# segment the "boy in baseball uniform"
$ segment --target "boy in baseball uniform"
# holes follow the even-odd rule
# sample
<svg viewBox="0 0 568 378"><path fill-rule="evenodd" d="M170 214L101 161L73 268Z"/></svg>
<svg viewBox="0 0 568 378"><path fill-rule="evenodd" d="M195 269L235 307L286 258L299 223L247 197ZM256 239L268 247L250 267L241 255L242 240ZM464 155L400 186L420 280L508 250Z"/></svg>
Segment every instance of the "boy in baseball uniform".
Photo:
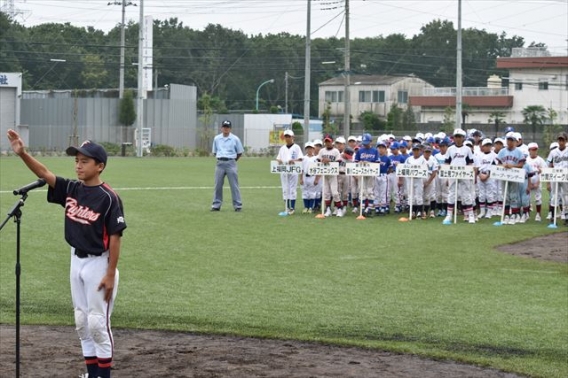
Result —
<svg viewBox="0 0 568 378"><path fill-rule="evenodd" d="M496 161L505 168L523 168L526 160L522 151L517 148L518 139L514 132L509 132L506 137L507 147L501 150L497 156ZM509 182L506 198L504 196L506 214L503 223L513 225L517 223L521 220L521 210L522 202L521 194L522 186L515 182Z"/></svg>
<svg viewBox="0 0 568 378"><path fill-rule="evenodd" d="M447 214L442 224L452 224L455 201L461 199L463 211L470 224L475 224L475 215L473 211L474 198L473 197L473 180L449 180L448 205ZM464 144L466 134L464 130L460 129L455 129L453 133L455 145L449 146L446 157L445 164L456 166L462 166L473 165L474 159L472 149ZM455 198L456 194L456 184L457 186L457 198Z"/></svg>
<svg viewBox="0 0 568 378"><path fill-rule="evenodd" d="M326 209L324 215L327 217L332 216L331 203L332 199L337 210L336 216L341 217L345 214L340 199L337 182L337 176L330 175L325 178L325 187L323 188L324 198ZM319 152L317 160L325 164L341 160L341 155L338 149L333 146L333 137L329 134L324 135L324 147ZM321 177L317 176L315 180L316 184L320 181Z"/></svg>
<svg viewBox="0 0 568 378"><path fill-rule="evenodd" d="M476 155L477 157L476 162L478 195L480 210L479 217L490 218L494 215L499 215L496 211L497 201L497 181L490 176L490 167L495 164L495 160L497 155L492 148L493 144L490 138L486 138L481 143L481 150Z"/></svg>
<svg viewBox="0 0 568 378"><path fill-rule="evenodd" d="M302 161L303 155L301 148L294 141L294 132L290 128L284 131L285 144L282 145L276 158L279 164L288 164L292 165L296 162ZM281 180L283 199L286 203L287 211L289 215L293 215L295 211L295 206L297 194L298 176L297 174L287 173L281 173Z"/></svg>
<svg viewBox="0 0 568 378"><path fill-rule="evenodd" d="M392 164L391 160L387 154L387 145L385 141L379 141L377 145L379 154L377 162L380 164L380 170L379 175L375 178L374 195L375 197L374 202L377 215L384 215L388 214L388 206L390 202L389 195L389 174L392 170Z"/></svg>
<svg viewBox="0 0 568 378"><path fill-rule="evenodd" d="M363 176L360 181L360 185L362 185L362 191L361 206L365 206L363 213L364 217L369 217L373 216L374 210L374 198L373 200L374 177L370 176ZM372 140L372 136L366 132L361 139L362 146L357 151L354 158L354 162L369 163L373 163L377 162L379 153L377 149L371 146Z"/></svg>
<svg viewBox="0 0 568 378"><path fill-rule="evenodd" d="M558 147L550 152L547 161L550 167L559 168L563 168L568 169L568 149L567 145L568 139L568 133L562 132L557 136ZM565 220L564 224L568 226L568 183L559 183L558 186L562 201L562 206L561 219ZM558 201L561 198L557 198Z"/></svg>
<svg viewBox="0 0 568 378"><path fill-rule="evenodd" d="M303 213L312 213L315 205L315 201L317 189L314 183L315 179L315 175L310 175L308 172L309 166L314 163L317 162L317 158L314 154L315 149L313 143L309 142L305 144L305 154L302 160L302 168L303 172L300 178L300 183L302 190L302 197L304 205Z"/></svg>
<svg viewBox="0 0 568 378"><path fill-rule="evenodd" d="M542 201L542 191L540 179L540 174L544 168L548 166L546 162L543 158L538 155L538 151L539 147L537 143L532 142L528 144L529 155L526 160L527 164L532 166L535 173L531 179L529 187L530 189L530 197L534 198L535 210L536 210L535 221L539 222L541 221Z"/></svg>
<svg viewBox="0 0 568 378"><path fill-rule="evenodd" d="M110 378L114 346L114 342L110 326L110 319L118 287L119 277L117 266L120 253L122 233L126 227L121 200L108 184L101 180L100 175L107 166L107 154L103 147L91 141L86 141L78 147L70 147L65 151L69 155L75 157L75 170L77 174L77 180L66 179L55 175L44 165L28 153L20 136L13 130L8 130L7 134L13 150L36 176L45 180L49 186L47 197L48 202L58 204L65 208L65 238L71 249L70 280L76 330L81 341L82 350L89 378Z"/></svg>
<svg viewBox="0 0 568 378"><path fill-rule="evenodd" d="M422 217L423 211L423 201L424 179L420 178L409 178L400 177L399 180L401 186L403 181L406 181L406 197L409 198L411 186L412 186L412 199L413 211L410 215L413 219ZM428 164L422 154L421 145L415 143L412 147L412 155L407 158L405 164L410 165L418 165L425 166Z"/></svg>
<svg viewBox="0 0 568 378"><path fill-rule="evenodd" d="M422 219L426 219L428 215L431 218L435 218L436 198L436 187L435 180L437 176L438 172L438 163L437 159L432 156L433 152L433 147L429 144L424 146L423 151L423 156L425 161L428 168L428 178L424 180L423 185L423 203L424 209L422 213Z"/></svg>

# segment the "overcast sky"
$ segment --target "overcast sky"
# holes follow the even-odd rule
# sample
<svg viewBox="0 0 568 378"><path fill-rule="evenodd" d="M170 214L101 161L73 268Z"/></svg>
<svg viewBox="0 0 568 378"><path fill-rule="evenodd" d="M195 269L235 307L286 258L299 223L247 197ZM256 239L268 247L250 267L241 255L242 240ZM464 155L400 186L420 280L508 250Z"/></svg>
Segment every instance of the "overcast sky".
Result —
<svg viewBox="0 0 568 378"><path fill-rule="evenodd" d="M144 0L145 14L161 20L176 17L186 26L196 29L202 29L210 23L217 24L249 34L287 32L293 34L306 35L307 0L156 0ZM484 29L493 33L506 32L508 36L517 35L524 38L527 46L532 41L546 43L554 55L568 55L568 0L462 0L462 28ZM410 37L420 33L420 28L434 19L451 20L457 29L458 0L350 0L350 33L353 38L400 33ZM93 27L107 31L120 22L121 14L121 5L108 5L109 1L121 3L120 0L14 0L17 21L27 26L51 22ZM312 38L341 37L345 35L344 24L344 0L312 0ZM126 9L126 19L137 21L139 16L139 7L129 5ZM140 0L126 0L138 5ZM3 6L7 1L1 0Z"/></svg>

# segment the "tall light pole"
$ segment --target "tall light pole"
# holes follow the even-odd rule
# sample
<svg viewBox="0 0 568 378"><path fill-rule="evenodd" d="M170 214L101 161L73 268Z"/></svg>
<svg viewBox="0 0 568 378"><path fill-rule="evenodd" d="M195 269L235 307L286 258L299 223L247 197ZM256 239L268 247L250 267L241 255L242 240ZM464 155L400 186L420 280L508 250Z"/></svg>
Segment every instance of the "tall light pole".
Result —
<svg viewBox="0 0 568 378"><path fill-rule="evenodd" d="M462 124L462 42L461 9L461 0L458 0L458 19L457 42L456 81L456 113L455 128L457 129L462 127L461 122Z"/></svg>
<svg viewBox="0 0 568 378"><path fill-rule="evenodd" d="M345 58L344 67L345 73L344 96L344 134L346 138L350 133L350 90L350 46L349 23L349 0L345 0L345 49L344 60Z"/></svg>
<svg viewBox="0 0 568 378"><path fill-rule="evenodd" d="M35 86L41 82L45 77L48 73L49 73L61 62L66 62L66 60L64 59L56 59L52 58L51 60L50 58L50 62L54 62L54 63L50 68L49 70L45 72L45 74L32 85L32 89L33 87L35 90Z"/></svg>
<svg viewBox="0 0 568 378"><path fill-rule="evenodd" d="M138 57L138 73L137 108L137 132L138 136L137 153L137 157L142 157L143 153L142 144L144 116L144 109L145 89L143 66L144 56L144 11L143 0L140 0L139 32Z"/></svg>
<svg viewBox="0 0 568 378"><path fill-rule="evenodd" d="M307 5L307 24L306 39L305 62L305 71L304 94L304 142L309 142L309 133L310 111L310 95L311 73L311 5L311 0L308 0Z"/></svg>
<svg viewBox="0 0 568 378"><path fill-rule="evenodd" d="M256 94L256 104L255 108L257 112L258 111L259 105L259 91L261 87L269 83L274 83L274 79L271 79L266 81L262 83L261 83L257 89Z"/></svg>

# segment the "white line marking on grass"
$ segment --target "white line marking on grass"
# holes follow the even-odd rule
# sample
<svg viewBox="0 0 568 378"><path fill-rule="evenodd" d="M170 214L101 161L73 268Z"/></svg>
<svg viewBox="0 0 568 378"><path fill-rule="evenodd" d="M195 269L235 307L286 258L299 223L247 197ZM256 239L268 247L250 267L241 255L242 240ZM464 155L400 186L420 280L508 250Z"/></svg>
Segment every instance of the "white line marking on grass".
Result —
<svg viewBox="0 0 568 378"><path fill-rule="evenodd" d="M524 273L536 273L553 274L557 274L561 272L557 271L551 271L539 270L519 269L511 269L503 268L500 270L505 271L515 272Z"/></svg>
<svg viewBox="0 0 568 378"><path fill-rule="evenodd" d="M215 188L212 186L196 186L194 187L133 187L117 188L113 188L114 190L119 191L142 191L165 190L212 190ZM252 190L277 189L281 189L280 186L241 186L240 189L243 190ZM35 190L29 193L44 193L48 191L44 189L45 190ZM7 191L3 190L5 191L0 191L0 194L12 194L13 191ZM225 186L224 189L230 190L230 186Z"/></svg>

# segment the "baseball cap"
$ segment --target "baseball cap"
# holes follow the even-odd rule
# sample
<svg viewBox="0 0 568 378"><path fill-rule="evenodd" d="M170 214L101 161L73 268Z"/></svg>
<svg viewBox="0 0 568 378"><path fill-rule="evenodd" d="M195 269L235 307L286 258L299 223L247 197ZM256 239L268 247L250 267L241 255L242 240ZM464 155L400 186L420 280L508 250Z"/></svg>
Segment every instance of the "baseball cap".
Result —
<svg viewBox="0 0 568 378"><path fill-rule="evenodd" d="M513 132L508 132L506 135L506 139L511 139L517 141L518 141L517 133Z"/></svg>
<svg viewBox="0 0 568 378"><path fill-rule="evenodd" d="M430 145L424 145L424 152L432 152L433 150L432 146Z"/></svg>
<svg viewBox="0 0 568 378"><path fill-rule="evenodd" d="M314 144L311 142L306 142L304 146L306 148L314 148Z"/></svg>
<svg viewBox="0 0 568 378"><path fill-rule="evenodd" d="M444 137L440 140L439 145L442 146L449 146L451 142L449 138L448 137Z"/></svg>
<svg viewBox="0 0 568 378"><path fill-rule="evenodd" d="M490 140L492 139L487 138L482 141L482 146L488 145L492 145L494 143Z"/></svg>
<svg viewBox="0 0 568 378"><path fill-rule="evenodd" d="M333 138L331 134L325 134L323 139L324 143L327 139L328 140L333 142Z"/></svg>
<svg viewBox="0 0 568 378"><path fill-rule="evenodd" d="M357 138L354 136L349 136L348 139L348 141L357 141Z"/></svg>
<svg viewBox="0 0 568 378"><path fill-rule="evenodd" d="M473 144L470 140L466 140L464 143L465 147L466 146L472 147L473 145Z"/></svg>
<svg viewBox="0 0 568 378"><path fill-rule="evenodd" d="M528 149L537 149L539 148L537 143L533 142L532 142L528 144Z"/></svg>
<svg viewBox="0 0 568 378"><path fill-rule="evenodd" d="M556 142L552 142L549 147L550 151L551 150L555 149L559 147L559 144Z"/></svg>
<svg viewBox="0 0 568 378"><path fill-rule="evenodd" d="M354 151L352 148L348 147L346 147L343 153L345 155L349 158L353 157Z"/></svg>
<svg viewBox="0 0 568 378"><path fill-rule="evenodd" d="M294 136L294 134L293 130L289 129L288 129L284 131L284 136Z"/></svg>
<svg viewBox="0 0 568 378"><path fill-rule="evenodd" d="M408 147L408 143L404 140L399 143L399 148L406 148Z"/></svg>
<svg viewBox="0 0 568 378"><path fill-rule="evenodd" d="M515 132L515 137L516 135L517 140L521 140L522 138L522 134L518 132Z"/></svg>
<svg viewBox="0 0 568 378"><path fill-rule="evenodd" d="M362 144L367 145L365 144L370 144L372 141L372 136L370 134L366 133L365 133L362 138Z"/></svg>
<svg viewBox="0 0 568 378"><path fill-rule="evenodd" d="M391 143L390 146L391 149L399 149L399 143L395 141L396 142Z"/></svg>
<svg viewBox="0 0 568 378"><path fill-rule="evenodd" d="M383 140L379 140L377 143L377 147L385 147L385 148L387 147L387 143Z"/></svg>
<svg viewBox="0 0 568 378"><path fill-rule="evenodd" d="M417 144L413 144L412 149L413 150L417 149L421 149L422 146L421 145L416 143Z"/></svg>
<svg viewBox="0 0 568 378"><path fill-rule="evenodd" d="M494 144L499 143L504 144L504 140L501 138L495 138L494 143Z"/></svg>
<svg viewBox="0 0 568 378"><path fill-rule="evenodd" d="M514 129L514 127L510 126L509 126L505 128L505 133L512 132L516 131Z"/></svg>
<svg viewBox="0 0 568 378"><path fill-rule="evenodd" d="M66 149L66 154L70 156L75 156L80 153L86 156L94 159L99 162L102 162L106 168L107 160L107 154L105 150L102 146L89 140L85 140L79 147L75 147L71 146Z"/></svg>
<svg viewBox="0 0 568 378"><path fill-rule="evenodd" d="M341 136L339 137L337 137L335 141L337 143L345 144L346 142L345 138Z"/></svg>
<svg viewBox="0 0 568 378"><path fill-rule="evenodd" d="M466 132L462 129L458 129L460 128L453 130L453 135L456 136L461 136L465 137L466 136Z"/></svg>
<svg viewBox="0 0 568 378"><path fill-rule="evenodd" d="M322 141L319 139L315 139L313 142L313 144L314 146L319 145L323 145Z"/></svg>
<svg viewBox="0 0 568 378"><path fill-rule="evenodd" d="M560 132L557 137L557 141L559 139L563 139L567 141L568 141L568 133L564 132Z"/></svg>
<svg viewBox="0 0 568 378"><path fill-rule="evenodd" d="M221 125L223 127L227 127L231 128L232 126L232 125L231 121L228 120L224 120Z"/></svg>
<svg viewBox="0 0 568 378"><path fill-rule="evenodd" d="M408 136L410 135L405 135L402 139L409 142L412 141L412 137Z"/></svg>

